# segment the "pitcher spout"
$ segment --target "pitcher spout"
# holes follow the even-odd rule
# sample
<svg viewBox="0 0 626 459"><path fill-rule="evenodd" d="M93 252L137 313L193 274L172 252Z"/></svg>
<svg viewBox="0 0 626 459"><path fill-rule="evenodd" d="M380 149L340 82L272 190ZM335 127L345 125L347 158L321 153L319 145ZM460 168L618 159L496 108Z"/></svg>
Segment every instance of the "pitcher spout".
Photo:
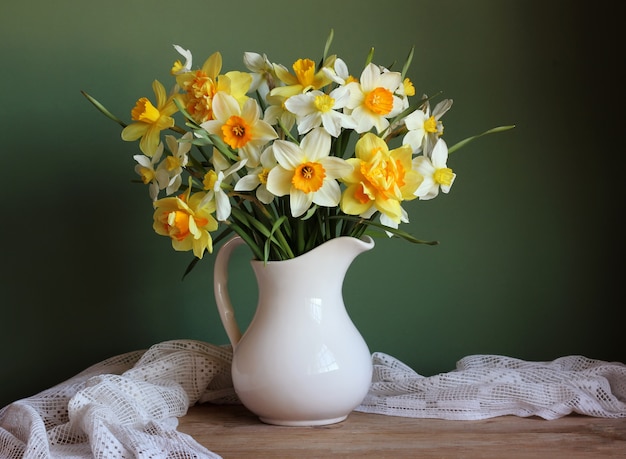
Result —
<svg viewBox="0 0 626 459"><path fill-rule="evenodd" d="M317 247L316 250L321 248L326 254L335 258L344 258L351 261L355 259L360 254L370 250L374 247L375 244L373 239L369 235L365 235L360 238L345 236L332 239L321 246Z"/></svg>

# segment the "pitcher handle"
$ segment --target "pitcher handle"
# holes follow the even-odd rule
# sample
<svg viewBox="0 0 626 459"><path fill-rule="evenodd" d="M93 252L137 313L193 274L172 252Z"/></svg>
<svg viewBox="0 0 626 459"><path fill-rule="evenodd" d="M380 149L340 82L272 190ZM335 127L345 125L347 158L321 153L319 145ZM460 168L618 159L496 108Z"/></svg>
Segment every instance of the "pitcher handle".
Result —
<svg viewBox="0 0 626 459"><path fill-rule="evenodd" d="M226 333L234 349L242 337L240 329L236 321L234 311L228 291L228 266L230 258L234 249L241 245L245 244L244 240L239 236L235 236L223 244L218 251L215 261L214 270L214 293L216 302L220 317Z"/></svg>

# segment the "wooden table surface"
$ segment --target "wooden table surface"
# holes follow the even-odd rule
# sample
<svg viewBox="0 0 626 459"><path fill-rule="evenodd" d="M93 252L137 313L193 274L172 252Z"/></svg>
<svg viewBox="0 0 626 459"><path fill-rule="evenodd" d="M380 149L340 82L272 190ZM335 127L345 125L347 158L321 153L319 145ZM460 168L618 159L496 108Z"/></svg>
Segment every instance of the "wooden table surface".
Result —
<svg viewBox="0 0 626 459"><path fill-rule="evenodd" d="M241 405L217 405L205 404L190 408L188 414L179 420L179 430L190 435L201 444L224 459L249 458L428 458L470 458L503 459L514 458L553 459L626 458L626 418L610 419L573 415L550 421L539 418L523 418L512 416L504 416L478 421L450 421L434 419L419 419L352 412L345 421L333 425L314 427L288 427L265 425Z"/></svg>

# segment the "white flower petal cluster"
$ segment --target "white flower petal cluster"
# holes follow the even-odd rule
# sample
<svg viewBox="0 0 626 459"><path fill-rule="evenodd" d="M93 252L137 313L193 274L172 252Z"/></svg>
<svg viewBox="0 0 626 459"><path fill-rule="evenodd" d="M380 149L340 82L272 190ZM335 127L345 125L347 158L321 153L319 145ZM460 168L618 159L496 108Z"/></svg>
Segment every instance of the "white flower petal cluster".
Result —
<svg viewBox="0 0 626 459"><path fill-rule="evenodd" d="M122 139L139 142L143 154L135 155L135 171L147 186L154 208L154 229L158 234L170 236L174 250L192 250L197 257L212 249L212 233L221 227L245 236L257 258L285 259L335 236L361 234L369 225L409 239L409 235L398 230L401 223L409 223L409 213L404 207L407 201L429 200L449 191L457 176L448 165L449 150L444 138L443 116L452 108L452 99L440 100L431 111L432 100L426 95L414 102L415 90L407 75L408 61L401 72L374 63L372 54L356 78L351 74L345 61L336 55L326 55L320 60L300 58L289 67L272 61L264 54L246 51L242 60L247 71L223 71L221 53L214 53L197 69L191 51L178 45L173 46L184 59L175 61L170 74L175 80L169 93L157 79L152 83L156 103L142 96L131 111L132 123L123 126ZM174 119L176 112L183 117L183 124Z"/></svg>

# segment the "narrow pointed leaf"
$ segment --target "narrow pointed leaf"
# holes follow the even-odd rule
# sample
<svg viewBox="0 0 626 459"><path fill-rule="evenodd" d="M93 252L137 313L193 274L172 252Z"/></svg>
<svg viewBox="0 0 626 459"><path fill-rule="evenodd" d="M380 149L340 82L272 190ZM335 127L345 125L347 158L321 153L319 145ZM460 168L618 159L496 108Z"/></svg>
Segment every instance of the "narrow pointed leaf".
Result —
<svg viewBox="0 0 626 459"><path fill-rule="evenodd" d="M110 119L121 125L122 127L126 127L128 125L114 115L100 103L94 98L84 91L81 90L81 93L102 113Z"/></svg>
<svg viewBox="0 0 626 459"><path fill-rule="evenodd" d="M448 155L459 149L463 147L472 141L477 139L483 136L490 134L502 132L512 129L516 126L514 125L507 126L503 126L490 129L482 133L465 139L455 144L448 149Z"/></svg>

